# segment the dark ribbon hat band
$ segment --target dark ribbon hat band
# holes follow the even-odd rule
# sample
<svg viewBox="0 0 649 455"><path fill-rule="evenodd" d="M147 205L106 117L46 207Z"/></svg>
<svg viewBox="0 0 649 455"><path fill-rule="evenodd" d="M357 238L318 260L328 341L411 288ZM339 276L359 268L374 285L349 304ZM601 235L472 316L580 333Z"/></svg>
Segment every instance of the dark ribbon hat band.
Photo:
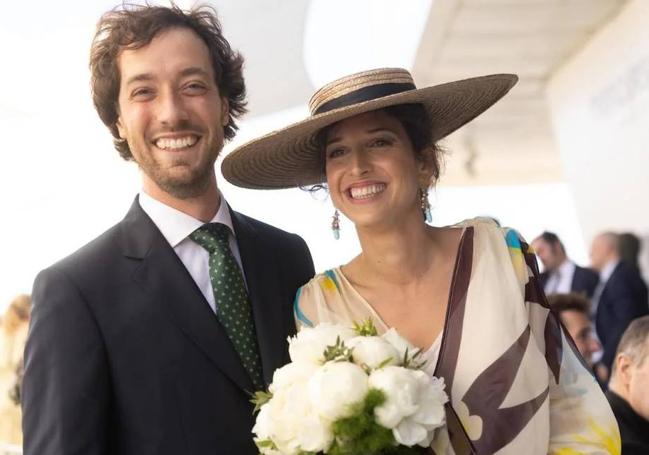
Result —
<svg viewBox="0 0 649 455"><path fill-rule="evenodd" d="M413 83L385 83L365 87L326 102L317 108L311 115L315 115L327 112L336 109L345 107L359 103L407 91L417 89Z"/></svg>

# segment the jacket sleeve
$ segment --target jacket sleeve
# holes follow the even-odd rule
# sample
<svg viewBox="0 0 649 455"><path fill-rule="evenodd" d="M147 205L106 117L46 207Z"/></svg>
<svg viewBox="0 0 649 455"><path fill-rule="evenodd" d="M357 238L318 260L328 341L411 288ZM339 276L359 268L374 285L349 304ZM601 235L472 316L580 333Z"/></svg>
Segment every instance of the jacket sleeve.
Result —
<svg viewBox="0 0 649 455"><path fill-rule="evenodd" d="M556 314L550 309L538 279L538 268L533 250L516 231L506 229L506 238L514 266L521 281L529 314L529 322L532 332L536 334L535 338L544 340L544 353L549 381L549 414L550 418L549 453L559 455L586 454L621 454L621 445L619 431L615 418L603 393L575 347L574 343L562 326Z"/></svg>
<svg viewBox="0 0 649 455"><path fill-rule="evenodd" d="M108 453L107 440L107 417L109 410L108 368L105 351L99 329L93 316L78 288L64 273L52 268L41 272L35 281L32 295L33 303L30 331L25 351L25 373L23 387L23 415L24 455L96 455Z"/></svg>
<svg viewBox="0 0 649 455"><path fill-rule="evenodd" d="M603 339L603 355L601 361L609 370L611 370L618 344L625 330L634 319L649 313L649 309L646 302L646 295L643 296L639 287L635 281L636 277L631 272L625 269L620 281L616 282L614 286L610 291L614 308L614 312L606 322L605 329L605 339Z"/></svg>

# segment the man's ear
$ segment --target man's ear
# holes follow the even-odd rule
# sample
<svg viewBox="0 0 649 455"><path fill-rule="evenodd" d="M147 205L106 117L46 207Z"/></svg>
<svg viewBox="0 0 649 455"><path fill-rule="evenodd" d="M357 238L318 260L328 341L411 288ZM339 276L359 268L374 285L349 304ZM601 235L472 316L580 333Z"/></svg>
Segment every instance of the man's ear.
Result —
<svg viewBox="0 0 649 455"><path fill-rule="evenodd" d="M121 139L126 140L126 132L124 128L122 123L121 116L118 116L118 117L115 123L117 130Z"/></svg>
<svg viewBox="0 0 649 455"><path fill-rule="evenodd" d="M631 359L627 354L621 353L617 355L615 364L616 374L620 379L623 385L627 388L631 378L632 374L633 364Z"/></svg>
<svg viewBox="0 0 649 455"><path fill-rule="evenodd" d="M230 121L229 108L229 102L227 98L222 96L221 101L222 105L221 107L221 111L222 127L226 127Z"/></svg>

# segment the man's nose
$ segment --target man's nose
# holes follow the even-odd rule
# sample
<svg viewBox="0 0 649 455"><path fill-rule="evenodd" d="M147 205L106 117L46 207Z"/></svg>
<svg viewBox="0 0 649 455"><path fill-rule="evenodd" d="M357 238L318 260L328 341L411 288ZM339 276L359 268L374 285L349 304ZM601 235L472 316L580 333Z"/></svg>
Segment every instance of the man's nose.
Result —
<svg viewBox="0 0 649 455"><path fill-rule="evenodd" d="M158 121L163 125L170 128L176 128L181 124L188 119L188 115L184 100L182 96L172 91L166 91L161 94L158 100L158 106L157 113Z"/></svg>
<svg viewBox="0 0 649 455"><path fill-rule="evenodd" d="M601 343L592 335L590 337L590 347L593 352L594 352L598 351L602 349Z"/></svg>

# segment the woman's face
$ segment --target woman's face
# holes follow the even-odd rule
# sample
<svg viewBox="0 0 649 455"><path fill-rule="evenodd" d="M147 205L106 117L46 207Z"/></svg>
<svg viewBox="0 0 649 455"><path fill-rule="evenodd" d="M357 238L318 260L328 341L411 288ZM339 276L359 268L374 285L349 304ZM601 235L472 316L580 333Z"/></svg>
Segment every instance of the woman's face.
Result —
<svg viewBox="0 0 649 455"><path fill-rule="evenodd" d="M416 158L410 139L400 121L381 110L358 115L342 121L332 126L327 133L325 140L325 155L327 182L334 205L359 227L390 223L400 220L405 220L408 215L421 217L419 188L428 186L432 173L431 166Z"/></svg>

